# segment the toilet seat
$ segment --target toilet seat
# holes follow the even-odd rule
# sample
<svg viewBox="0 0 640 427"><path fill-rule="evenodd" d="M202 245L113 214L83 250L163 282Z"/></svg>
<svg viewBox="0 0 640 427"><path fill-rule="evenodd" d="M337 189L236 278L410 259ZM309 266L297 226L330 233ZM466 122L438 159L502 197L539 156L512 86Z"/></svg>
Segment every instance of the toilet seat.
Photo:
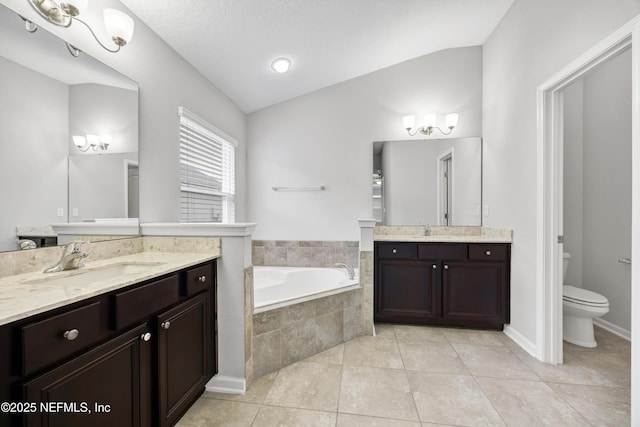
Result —
<svg viewBox="0 0 640 427"><path fill-rule="evenodd" d="M577 304L586 306L603 308L610 306L607 298L595 292L580 288L568 285L563 285L563 300Z"/></svg>

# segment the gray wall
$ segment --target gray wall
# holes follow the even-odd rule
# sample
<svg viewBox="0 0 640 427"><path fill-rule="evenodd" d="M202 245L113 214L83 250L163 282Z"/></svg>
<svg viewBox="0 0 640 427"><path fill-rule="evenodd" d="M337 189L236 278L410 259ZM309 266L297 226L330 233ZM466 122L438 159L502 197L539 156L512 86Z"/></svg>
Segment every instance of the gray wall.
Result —
<svg viewBox="0 0 640 427"><path fill-rule="evenodd" d="M512 247L511 294L511 329L535 346L536 336L536 318L537 212L536 127L537 123L536 100L536 88L547 79L630 20L640 12L640 2L633 0L614 0L605 2L600 0L517 0L483 47L483 116L485 201L489 206L489 216L484 218L484 225L513 228L514 242Z"/></svg>
<svg viewBox="0 0 640 427"><path fill-rule="evenodd" d="M402 63L253 113L248 116L249 151L248 156L249 220L258 223L255 238L267 240L357 240L359 236L357 217L372 217L372 141L407 140L407 134L402 125L401 116L409 114L423 115L431 111L441 114L457 111L461 117L452 137L481 136L482 94L481 86L482 50L479 46L441 51ZM274 192L270 187L277 186L299 186L326 185L326 192Z"/></svg>
<svg viewBox="0 0 640 427"><path fill-rule="evenodd" d="M67 195L68 117L68 86L57 81L0 57L0 181L2 188L0 195L0 251L14 250L18 248L15 242L16 226L40 225L66 220ZM57 217L58 208L63 209L64 218Z"/></svg>
<svg viewBox="0 0 640 427"><path fill-rule="evenodd" d="M107 0L91 3L83 15L85 20L91 24L100 39L107 43L109 39L105 33L102 14L104 8L113 7L127 12L136 20L133 40L117 54L106 52L99 46L82 25L73 25L69 28L56 27L45 22L27 2L22 0L0 0L5 5L74 45L137 82L140 90L140 129L140 216L142 222L179 222L179 177L178 106L184 106L240 142L236 154L236 219L241 222L245 216L245 166L246 162L245 135L245 114L213 84L198 72L117 0Z"/></svg>

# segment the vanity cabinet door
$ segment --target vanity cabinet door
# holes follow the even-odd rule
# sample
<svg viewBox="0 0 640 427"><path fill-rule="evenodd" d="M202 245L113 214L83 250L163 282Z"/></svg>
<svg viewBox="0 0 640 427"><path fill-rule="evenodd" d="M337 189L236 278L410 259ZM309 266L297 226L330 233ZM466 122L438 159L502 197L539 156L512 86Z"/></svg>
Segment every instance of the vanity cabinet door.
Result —
<svg viewBox="0 0 640 427"><path fill-rule="evenodd" d="M378 260L376 266L374 301L375 309L374 320L384 322L429 323L430 319L440 318L440 290L438 278L438 262L432 261Z"/></svg>
<svg viewBox="0 0 640 427"><path fill-rule="evenodd" d="M179 305L157 317L158 355L158 397L160 417L159 426L172 426L175 422L203 390L206 383L212 376L211 346L210 293L205 292Z"/></svg>
<svg viewBox="0 0 640 427"><path fill-rule="evenodd" d="M455 325L488 328L501 328L505 320L507 309L507 268L504 262L444 262L442 273L442 317L448 324Z"/></svg>
<svg viewBox="0 0 640 427"><path fill-rule="evenodd" d="M144 325L136 328L91 350L67 363L23 384L23 402L35 402L38 406L36 412L26 415L25 426L73 427L147 426L151 424L150 416L151 404L149 392L150 388L150 359L152 342L148 340L148 327ZM40 410L41 403L50 405L48 411Z"/></svg>

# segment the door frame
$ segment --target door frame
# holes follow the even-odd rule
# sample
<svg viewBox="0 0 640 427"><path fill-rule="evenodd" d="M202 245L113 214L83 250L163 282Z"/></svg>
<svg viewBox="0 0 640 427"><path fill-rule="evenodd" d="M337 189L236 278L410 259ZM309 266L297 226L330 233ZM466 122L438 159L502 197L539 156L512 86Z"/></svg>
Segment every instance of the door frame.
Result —
<svg viewBox="0 0 640 427"><path fill-rule="evenodd" d="M562 260L563 246L558 237L563 235L562 209L563 125L563 103L561 91L589 71L627 49L631 48L632 56L632 259L640 252L640 15L629 22L541 84L537 89L537 230L536 301L537 313L536 336L537 358L546 363L562 363ZM632 343L632 401L640 395L640 262L631 265ZM632 408L632 425L640 425L640 406Z"/></svg>
<svg viewBox="0 0 640 427"><path fill-rule="evenodd" d="M449 217L448 218L449 225L451 225L451 220L453 217L454 203L453 205L454 183L454 175L453 173L454 165L453 161L454 157L454 147L451 147L440 154L437 158L437 201L438 225L444 225L442 213L445 208L443 205L445 204L444 197L445 190L442 188L444 187L443 176L444 164L447 159L451 158L450 166L448 173L447 181L450 191L446 191L451 199L450 208L448 212Z"/></svg>

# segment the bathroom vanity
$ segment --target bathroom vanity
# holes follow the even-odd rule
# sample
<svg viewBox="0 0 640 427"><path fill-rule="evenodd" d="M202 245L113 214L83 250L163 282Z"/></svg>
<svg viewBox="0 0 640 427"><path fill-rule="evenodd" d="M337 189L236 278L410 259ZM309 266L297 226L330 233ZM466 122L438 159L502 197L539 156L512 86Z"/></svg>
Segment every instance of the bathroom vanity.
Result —
<svg viewBox="0 0 640 427"><path fill-rule="evenodd" d="M0 425L33 426L120 426L173 425L202 392L206 383L217 371L216 290L216 260L200 254L174 254L181 260L172 262L170 254L140 254L127 257L128 266L148 264L149 270L141 274L127 273L127 267L122 267L124 280L119 283L117 278L102 280L102 290L88 290L89 286L69 286L61 292L70 299L68 305L60 298L59 307L42 311L36 308L24 308L23 313L11 316L22 318L6 323L11 317L0 310L4 325L0 326L0 402L12 402L0 414ZM45 302L37 294L37 283L23 285L33 296L35 305ZM44 293L51 292L49 299L54 300L57 289L43 281L40 285ZM72 283L76 276L70 275L67 280Z"/></svg>
<svg viewBox="0 0 640 427"><path fill-rule="evenodd" d="M374 243L374 321L381 322L422 324L503 330L503 324L510 322L510 243L504 240L479 236L380 236Z"/></svg>

